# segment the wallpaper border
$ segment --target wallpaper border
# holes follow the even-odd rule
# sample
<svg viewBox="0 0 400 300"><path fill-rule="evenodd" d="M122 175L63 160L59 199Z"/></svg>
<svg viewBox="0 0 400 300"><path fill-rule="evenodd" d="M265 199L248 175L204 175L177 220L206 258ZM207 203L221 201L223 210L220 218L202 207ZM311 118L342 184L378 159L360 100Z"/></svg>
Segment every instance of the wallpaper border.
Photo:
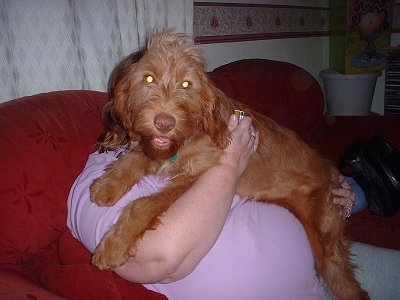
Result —
<svg viewBox="0 0 400 300"><path fill-rule="evenodd" d="M279 39L328 36L332 33L329 30L329 8L304 6L263 4L200 2L194 2L194 9L193 13L194 25L194 39L197 44L217 43L243 41L274 39ZM400 3L395 3L394 5L392 33L400 33Z"/></svg>
<svg viewBox="0 0 400 300"><path fill-rule="evenodd" d="M329 8L286 5L256 4L226 3L204 2L194 2L194 35L196 43L213 43L224 42L245 41L267 39L294 38L302 37L323 36L329 36Z"/></svg>

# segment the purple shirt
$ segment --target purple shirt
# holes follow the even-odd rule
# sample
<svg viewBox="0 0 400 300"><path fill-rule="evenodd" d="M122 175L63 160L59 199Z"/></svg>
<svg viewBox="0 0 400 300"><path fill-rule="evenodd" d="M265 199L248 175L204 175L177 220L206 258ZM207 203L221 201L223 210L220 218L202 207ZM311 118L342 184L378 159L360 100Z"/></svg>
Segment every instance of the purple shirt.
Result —
<svg viewBox="0 0 400 300"><path fill-rule="evenodd" d="M193 300L236 299L256 300L271 299L320 299L318 281L314 267L314 258L305 232L301 224L290 212L279 206L251 201L235 196L225 225L216 243L200 262L193 272L186 277L173 283L163 284L145 284L147 288L157 291L167 296L170 300L189 299ZM85 168L75 182L71 190L68 201L68 215L67 224L73 235L83 243L88 250L92 252L110 226L116 222L124 206L131 201L159 190L165 183L156 176L147 176L130 190L118 203L111 207L99 207L90 201L89 186L94 179L102 175L106 166L116 158L117 152L100 153L91 154Z"/></svg>

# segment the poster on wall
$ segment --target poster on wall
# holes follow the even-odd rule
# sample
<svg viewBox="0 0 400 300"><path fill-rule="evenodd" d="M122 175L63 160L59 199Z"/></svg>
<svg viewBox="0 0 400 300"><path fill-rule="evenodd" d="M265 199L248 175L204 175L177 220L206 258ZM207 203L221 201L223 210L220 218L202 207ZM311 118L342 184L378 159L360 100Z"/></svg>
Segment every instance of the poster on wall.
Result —
<svg viewBox="0 0 400 300"><path fill-rule="evenodd" d="M384 70L386 61L385 48L390 47L390 39L392 23L394 0L347 0L347 7L346 36L345 74L361 73Z"/></svg>

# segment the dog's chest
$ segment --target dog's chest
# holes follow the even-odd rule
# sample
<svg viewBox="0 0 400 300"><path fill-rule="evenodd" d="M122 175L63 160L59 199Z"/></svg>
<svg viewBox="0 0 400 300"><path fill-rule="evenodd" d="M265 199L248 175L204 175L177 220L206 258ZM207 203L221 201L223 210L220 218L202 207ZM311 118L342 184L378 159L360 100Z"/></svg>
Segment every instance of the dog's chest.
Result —
<svg viewBox="0 0 400 300"><path fill-rule="evenodd" d="M186 172L185 170L189 168L187 167L182 166L182 162L178 160L179 159L174 157L174 158L167 159L161 162L160 166L157 172L157 175L160 176L164 178L169 178L171 179L176 177L177 176L182 175Z"/></svg>

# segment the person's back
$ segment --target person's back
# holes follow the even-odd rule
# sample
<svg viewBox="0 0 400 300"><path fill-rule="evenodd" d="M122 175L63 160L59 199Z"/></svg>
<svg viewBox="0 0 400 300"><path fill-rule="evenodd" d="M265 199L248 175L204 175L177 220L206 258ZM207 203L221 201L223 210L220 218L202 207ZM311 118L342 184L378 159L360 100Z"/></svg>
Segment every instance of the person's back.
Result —
<svg viewBox="0 0 400 300"><path fill-rule="evenodd" d="M235 196L228 218L222 231L216 243L213 247L201 261L192 273L183 279L170 284L147 284L146 287L166 295L170 299L178 300L182 299L203 300L220 299L233 300L288 299L320 299L318 281L314 267L314 258L307 237L301 224L292 214L282 207L253 201L246 201Z"/></svg>
<svg viewBox="0 0 400 300"><path fill-rule="evenodd" d="M318 282L314 267L314 258L304 229L296 218L284 208L274 205L245 200L235 195L229 214L219 238L212 248L203 258L192 273L180 280L166 284L162 283L146 284L147 288L161 292L171 299L279 299L318 299ZM162 188L163 184L157 176L147 176L112 207L100 207L89 201L89 187L92 181L103 173L104 167L119 156L112 151L103 153L95 153L90 156L85 169L74 184L68 202L69 209L68 224L73 234L92 252L111 225L116 222L123 207L133 199L153 193Z"/></svg>

